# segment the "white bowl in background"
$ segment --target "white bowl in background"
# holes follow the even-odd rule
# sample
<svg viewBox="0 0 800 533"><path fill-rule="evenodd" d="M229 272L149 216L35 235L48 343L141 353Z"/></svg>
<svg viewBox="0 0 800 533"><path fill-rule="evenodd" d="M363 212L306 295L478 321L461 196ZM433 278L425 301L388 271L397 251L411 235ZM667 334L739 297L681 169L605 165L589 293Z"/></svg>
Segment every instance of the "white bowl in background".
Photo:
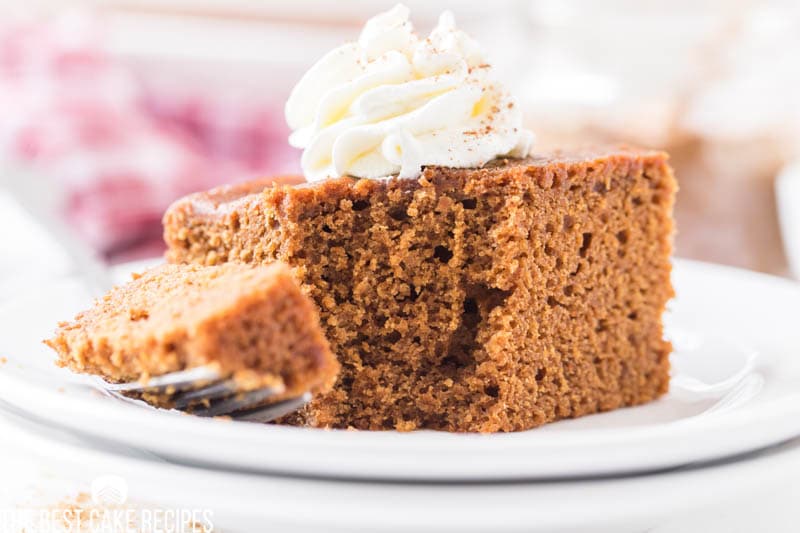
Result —
<svg viewBox="0 0 800 533"><path fill-rule="evenodd" d="M800 279L800 160L785 167L775 181L777 206L783 244L791 273L795 278Z"/></svg>

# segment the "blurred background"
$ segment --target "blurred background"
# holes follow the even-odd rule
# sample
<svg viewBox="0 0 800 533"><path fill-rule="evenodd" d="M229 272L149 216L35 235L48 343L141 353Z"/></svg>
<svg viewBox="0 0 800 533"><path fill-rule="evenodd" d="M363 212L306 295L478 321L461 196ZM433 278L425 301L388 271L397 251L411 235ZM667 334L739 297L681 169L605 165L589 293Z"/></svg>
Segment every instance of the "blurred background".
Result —
<svg viewBox="0 0 800 533"><path fill-rule="evenodd" d="M282 108L291 87L314 61L337 44L356 38L365 19L392 6L394 2L313 0L116 0L89 2L21 2L0 1L0 177L6 193L23 191L80 241L112 264L162 253L160 216L172 201L186 193L267 174L299 172L299 153L289 147ZM800 31L800 3L796 0L567 0L463 1L407 0L417 30L428 32L443 9L453 9L459 24L485 46L498 71L522 103L539 148L588 143L623 142L669 150L681 187L676 208L678 255L782 275L800 276ZM30 242L27 232L1 218L17 209L0 195L0 214L6 258L16 254Z"/></svg>

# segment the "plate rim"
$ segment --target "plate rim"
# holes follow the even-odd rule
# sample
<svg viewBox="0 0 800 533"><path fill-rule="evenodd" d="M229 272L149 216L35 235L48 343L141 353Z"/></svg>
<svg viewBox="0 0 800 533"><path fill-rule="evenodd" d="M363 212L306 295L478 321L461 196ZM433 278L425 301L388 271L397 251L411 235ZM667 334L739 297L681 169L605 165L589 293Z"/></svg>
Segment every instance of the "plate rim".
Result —
<svg viewBox="0 0 800 533"><path fill-rule="evenodd" d="M112 471L121 476L152 500L178 507L209 503L208 486L227 485L238 489L231 494L213 493L214 516L220 516L219 527L247 530L255 523L278 516L291 517L295 526L320 526L321 516L309 517L297 511L307 507L309 502L333 505L334 515L323 513L328 527L367 525L374 531L398 531L422 524L454 527L466 531L483 531L496 522L496 517L483 513L481 506L464 508L465 494L474 503L495 497L502 498L504 508L511 511L505 524L529 531L547 531L604 526L603 531L620 531L621 524L638 531L667 518L722 502L746 489L754 491L784 481L800 471L800 438L740 460L632 478L598 480L591 485L593 498L585 498L589 485L581 481L550 484L529 483L435 486L410 484L376 485L372 483L321 483L310 480L246 476L239 472L214 472L137 457L121 456L105 449L87 449L70 442L61 442L16 425L11 431L21 434L26 453L57 463L60 471L79 472L81 476ZM399 524L385 515L386 504L408 509L409 502L415 502L413 512ZM370 498L370 514L354 522L350 513L356 509L351 502L364 502L357 495ZM263 505L277 497L284 499L292 508ZM633 494L645 494L654 505L642 505L642 499ZM444 504L444 510L428 504L431 497ZM565 515L565 500L572 511ZM674 486L683 486L686 490L676 491Z"/></svg>

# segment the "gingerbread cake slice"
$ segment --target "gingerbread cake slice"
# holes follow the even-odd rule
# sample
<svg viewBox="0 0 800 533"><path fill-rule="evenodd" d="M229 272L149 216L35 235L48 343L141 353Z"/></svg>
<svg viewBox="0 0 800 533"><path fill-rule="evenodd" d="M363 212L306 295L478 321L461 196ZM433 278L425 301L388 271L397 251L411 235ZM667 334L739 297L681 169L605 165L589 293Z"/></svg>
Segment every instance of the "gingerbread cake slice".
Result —
<svg viewBox="0 0 800 533"><path fill-rule="evenodd" d="M58 364L77 372L99 375L112 382L134 381L201 366L212 366L222 378L235 378L244 390L265 386L285 390L276 398L296 396L308 391L326 391L332 384L339 366L321 330L315 306L301 291L287 266L277 263L265 266L231 264L215 267L192 265L163 265L146 271L125 285L116 287L95 302L92 308L77 315L74 321L61 323L53 339L45 342L58 352Z"/></svg>
<svg viewBox="0 0 800 533"><path fill-rule="evenodd" d="M426 167L418 179L359 180L345 177L297 186L260 184L237 192L225 188L186 197L169 208L164 220L169 262L202 264L287 262L317 305L325 332L343 368L332 391L317 397L287 422L320 427L411 430L420 428L485 432L525 430L548 422L648 402L667 392L670 345L663 337L662 314L674 291L670 283L673 199L677 187L665 153L625 148L613 148L541 154L522 159L499 159L477 169Z"/></svg>

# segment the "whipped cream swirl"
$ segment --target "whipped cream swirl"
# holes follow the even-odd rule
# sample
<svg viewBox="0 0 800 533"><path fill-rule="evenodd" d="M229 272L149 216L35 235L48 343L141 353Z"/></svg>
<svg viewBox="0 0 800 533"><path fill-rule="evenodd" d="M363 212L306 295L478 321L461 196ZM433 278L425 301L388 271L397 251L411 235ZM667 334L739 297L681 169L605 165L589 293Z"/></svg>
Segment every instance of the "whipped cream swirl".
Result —
<svg viewBox="0 0 800 533"><path fill-rule="evenodd" d="M522 128L522 114L516 102L504 87L492 79L492 70L478 44L456 27L452 13L444 12L427 40L417 37L409 20L409 10L402 4L367 21L357 42L346 44L328 53L305 74L293 90L286 105L286 119L291 130L290 144L303 149L302 168L309 182L342 175L375 179L393 175L403 178L417 178L425 165L456 167L478 167L499 156L524 157L529 151L533 135Z"/></svg>

